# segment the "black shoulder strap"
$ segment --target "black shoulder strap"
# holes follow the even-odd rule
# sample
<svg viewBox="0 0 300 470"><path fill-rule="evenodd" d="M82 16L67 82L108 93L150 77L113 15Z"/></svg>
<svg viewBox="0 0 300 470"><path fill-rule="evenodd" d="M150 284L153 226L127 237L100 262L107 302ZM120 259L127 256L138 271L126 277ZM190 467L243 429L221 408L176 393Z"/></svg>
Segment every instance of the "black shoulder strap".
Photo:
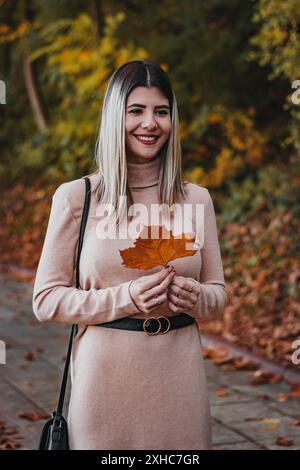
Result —
<svg viewBox="0 0 300 470"><path fill-rule="evenodd" d="M81 288L79 282L79 270L80 256L83 242L84 234L88 216L90 204L91 189L90 180L88 177L84 177L85 183L85 199L80 228L78 247L77 253L76 270L76 288ZM61 416L63 411L63 406L66 386L70 361L73 340L74 334L76 335L78 331L78 325L73 324L71 330L68 346L67 355L65 364L64 368L63 377L60 389L58 404L56 412L56 416Z"/></svg>

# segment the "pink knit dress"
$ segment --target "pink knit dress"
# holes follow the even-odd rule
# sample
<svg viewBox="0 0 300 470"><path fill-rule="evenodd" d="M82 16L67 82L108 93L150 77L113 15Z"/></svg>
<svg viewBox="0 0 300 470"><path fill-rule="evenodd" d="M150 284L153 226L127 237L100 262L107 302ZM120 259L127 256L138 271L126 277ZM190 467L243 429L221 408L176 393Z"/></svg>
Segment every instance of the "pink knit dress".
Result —
<svg viewBox="0 0 300 470"><path fill-rule="evenodd" d="M75 288L75 266L80 225L85 193L85 184L82 178L61 184L54 193L47 230L35 280L32 305L34 313L39 321L79 324L79 331L74 341L71 362L71 393L67 418L69 427L70 449L111 450L203 450L212 448L211 422L206 375L201 347L201 337L196 323L182 328L172 330L163 335L148 336L146 332L106 328L92 325L115 320L128 316L145 319L149 316L176 316L167 306L167 301L149 315L141 313L135 305L129 293L129 285L132 280L160 271L161 267L145 270L128 268L123 265L120 250L134 246L134 240L130 235L126 238L106 239L102 236L95 187L99 174L94 174L90 176L92 193L90 208L81 255L80 268L80 289ZM169 263L176 268L176 275L187 277L200 284L201 290L197 304L190 314L196 319L223 312L227 299L213 202L207 189L189 182L184 185L188 192L186 199L178 201L180 205L187 204L204 204L204 243L193 256L179 258ZM158 178L160 161L157 159L143 164L128 162L128 180L135 204L140 203L147 207L151 216L151 204L159 204L158 193ZM153 225L150 217L145 224Z"/></svg>

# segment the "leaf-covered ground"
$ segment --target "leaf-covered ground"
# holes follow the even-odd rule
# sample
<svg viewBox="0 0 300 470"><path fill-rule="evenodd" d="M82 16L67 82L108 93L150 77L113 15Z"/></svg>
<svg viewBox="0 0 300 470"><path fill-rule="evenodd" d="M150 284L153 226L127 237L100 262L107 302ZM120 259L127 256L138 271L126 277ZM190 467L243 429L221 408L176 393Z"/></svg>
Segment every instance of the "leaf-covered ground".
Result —
<svg viewBox="0 0 300 470"><path fill-rule="evenodd" d="M229 182L230 192L225 198L221 195L217 212L218 225L224 271L228 294L228 304L223 315L200 322L200 330L217 335L230 342L241 346L260 356L282 364L286 367L299 371L299 364L293 363L292 358L300 361L300 192L300 184L299 171L280 162L277 166L267 165L263 167L253 176L248 176L241 182Z"/></svg>

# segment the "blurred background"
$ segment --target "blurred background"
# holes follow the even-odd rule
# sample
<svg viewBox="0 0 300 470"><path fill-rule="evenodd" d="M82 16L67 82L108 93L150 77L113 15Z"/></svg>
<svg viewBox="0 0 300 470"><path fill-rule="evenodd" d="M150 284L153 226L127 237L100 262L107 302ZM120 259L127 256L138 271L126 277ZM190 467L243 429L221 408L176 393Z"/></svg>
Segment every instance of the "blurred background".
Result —
<svg viewBox="0 0 300 470"><path fill-rule="evenodd" d="M133 59L150 58L160 64L170 76L178 103L185 175L191 180L208 188L214 201L225 276L230 299L222 317L204 321L199 326L205 332L299 373L299 365L292 364L293 342L300 338L300 102L300 2L296 0L188 0L163 0L159 2L134 0L47 1L43 0L0 0L0 79L5 83L5 104L2 89L0 138L1 142L0 171L0 260L2 268L11 264L34 272L37 266L47 225L52 194L60 183L88 174L96 169L93 159L103 97L110 75L123 63Z"/></svg>

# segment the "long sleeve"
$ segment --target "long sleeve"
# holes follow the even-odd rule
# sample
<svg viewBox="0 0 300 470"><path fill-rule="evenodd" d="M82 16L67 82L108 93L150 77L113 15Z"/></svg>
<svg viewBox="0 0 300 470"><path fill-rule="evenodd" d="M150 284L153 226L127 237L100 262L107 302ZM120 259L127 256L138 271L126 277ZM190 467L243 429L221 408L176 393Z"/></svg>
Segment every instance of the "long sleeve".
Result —
<svg viewBox="0 0 300 470"><path fill-rule="evenodd" d="M204 211L204 244L201 251L202 261L200 276L200 282L194 279L189 278L200 286L201 290L196 304L194 308L190 313L194 318L202 318L217 314L221 314L224 310L227 303L227 296L221 257L214 206L213 201L207 189L208 199Z"/></svg>
<svg viewBox="0 0 300 470"><path fill-rule="evenodd" d="M134 314L139 312L130 295L129 288L130 281L111 287L100 289L92 288L88 290L78 289L72 285L72 281L75 267L79 234L79 225L72 212L67 191L69 183L63 183L57 189L53 196L47 230L37 271L34 285L32 303L33 311L38 320L48 322L52 321L70 324L84 324L89 325L111 321Z"/></svg>

